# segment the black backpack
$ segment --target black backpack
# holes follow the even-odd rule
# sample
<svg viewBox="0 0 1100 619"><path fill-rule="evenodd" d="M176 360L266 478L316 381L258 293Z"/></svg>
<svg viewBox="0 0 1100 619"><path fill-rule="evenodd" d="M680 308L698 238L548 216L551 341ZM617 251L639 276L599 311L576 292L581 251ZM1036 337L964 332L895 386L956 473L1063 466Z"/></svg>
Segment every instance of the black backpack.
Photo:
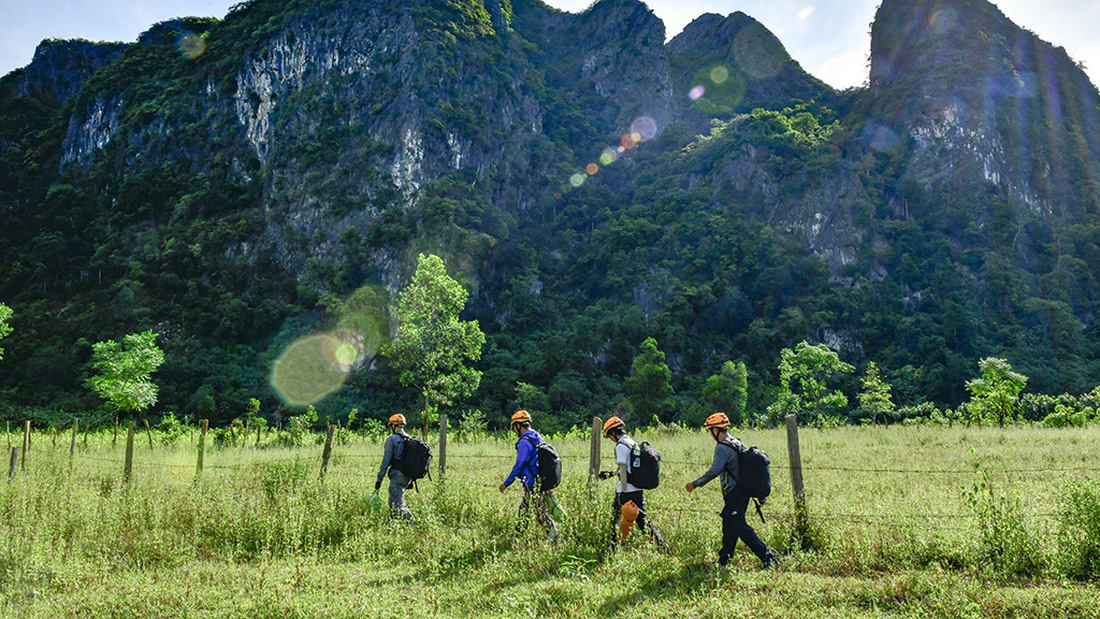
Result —
<svg viewBox="0 0 1100 619"><path fill-rule="evenodd" d="M650 445L646 440L641 443L634 442L631 448L631 464L627 479L628 483L640 489L656 489L659 484L661 453Z"/></svg>
<svg viewBox="0 0 1100 619"><path fill-rule="evenodd" d="M561 457L553 446L545 442L535 443L533 438L526 437L536 448L538 485L542 492L546 492L554 489L560 484L562 477Z"/></svg>
<svg viewBox="0 0 1100 619"><path fill-rule="evenodd" d="M424 477L429 471L430 463L433 457L430 445L417 438L409 436L404 439L402 454L398 463L393 466L401 471L409 480L417 480Z"/></svg>
<svg viewBox="0 0 1100 619"><path fill-rule="evenodd" d="M738 461L740 474L738 482L749 497L759 499L769 497L771 490L770 467L770 458L766 453L755 446L747 447L739 441L725 443L738 453Z"/></svg>

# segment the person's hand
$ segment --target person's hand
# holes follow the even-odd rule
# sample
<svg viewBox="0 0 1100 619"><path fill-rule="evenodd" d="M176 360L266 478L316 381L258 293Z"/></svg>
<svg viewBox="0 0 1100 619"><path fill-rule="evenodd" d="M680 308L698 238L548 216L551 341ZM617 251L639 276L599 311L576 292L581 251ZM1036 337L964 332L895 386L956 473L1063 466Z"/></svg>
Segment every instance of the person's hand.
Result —
<svg viewBox="0 0 1100 619"><path fill-rule="evenodd" d="M611 471L602 471L598 473L598 477L600 480L604 480L609 478L613 476L615 473Z"/></svg>
<svg viewBox="0 0 1100 619"><path fill-rule="evenodd" d="M758 504L761 506L765 505L767 501L767 497L763 497L758 499Z"/></svg>
<svg viewBox="0 0 1100 619"><path fill-rule="evenodd" d="M507 486L503 483L501 483L499 487L499 491L502 493L505 493Z"/></svg>
<svg viewBox="0 0 1100 619"><path fill-rule="evenodd" d="M693 491L695 487L692 482L688 482L685 487L686 491L690 493L691 492Z"/></svg>
<svg viewBox="0 0 1100 619"><path fill-rule="evenodd" d="M376 481L376 484L374 488L375 493L379 492L381 485L381 481Z"/></svg>

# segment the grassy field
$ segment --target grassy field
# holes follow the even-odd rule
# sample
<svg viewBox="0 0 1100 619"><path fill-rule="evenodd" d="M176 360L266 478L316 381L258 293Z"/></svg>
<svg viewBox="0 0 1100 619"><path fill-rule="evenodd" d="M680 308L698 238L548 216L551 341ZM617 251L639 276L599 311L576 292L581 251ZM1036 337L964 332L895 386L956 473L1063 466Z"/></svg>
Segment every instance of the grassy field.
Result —
<svg viewBox="0 0 1100 619"><path fill-rule="evenodd" d="M0 615L16 617L282 617L539 616L562 617L652 616L879 617L1099 617L1100 547L1100 429L890 427L800 431L811 528L807 537L794 536L785 431L740 431L740 437L772 454L774 493L765 510L766 524L749 519L765 541L782 553L782 568L765 572L743 546L729 569L716 568L721 498L716 482L688 495L682 486L708 467L714 446L702 433L639 433L663 451L662 486L646 495L650 513L672 546L665 554L634 534L616 554L604 555L613 482L587 485L588 442L557 438L567 477L556 494L568 513L559 544L548 544L536 526L517 536L513 529L520 493L495 490L513 464L513 440L449 443L447 479L424 480L407 496L417 524L405 526L366 506L381 457L381 443L356 439L336 446L325 480L319 480L321 444L290 448L207 448L202 476L195 481L195 448L186 437L176 445L150 447L139 437L131 482L122 481L123 451L106 436L93 437L70 462L68 440L37 436L24 469L0 487ZM604 441L603 469L611 469L611 444Z"/></svg>

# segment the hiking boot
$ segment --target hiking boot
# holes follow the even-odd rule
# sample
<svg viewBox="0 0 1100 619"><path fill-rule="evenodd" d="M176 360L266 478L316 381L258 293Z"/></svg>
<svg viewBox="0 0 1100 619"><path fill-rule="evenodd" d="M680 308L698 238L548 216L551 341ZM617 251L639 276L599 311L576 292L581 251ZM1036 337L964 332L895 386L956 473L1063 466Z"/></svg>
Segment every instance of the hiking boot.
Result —
<svg viewBox="0 0 1100 619"><path fill-rule="evenodd" d="M768 570L769 569L776 569L779 567L780 563L777 557L773 553L769 552L764 557L762 560L762 569Z"/></svg>

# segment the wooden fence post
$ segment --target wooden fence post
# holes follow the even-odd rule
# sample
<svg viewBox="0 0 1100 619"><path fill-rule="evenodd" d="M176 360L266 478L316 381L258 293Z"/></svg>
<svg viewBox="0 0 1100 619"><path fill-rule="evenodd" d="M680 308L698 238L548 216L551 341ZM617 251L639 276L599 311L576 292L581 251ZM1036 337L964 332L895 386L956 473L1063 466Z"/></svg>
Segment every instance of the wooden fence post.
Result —
<svg viewBox="0 0 1100 619"><path fill-rule="evenodd" d="M9 474L9 483L14 479L17 463L19 459L19 448L14 446L11 449L11 456Z"/></svg>
<svg viewBox="0 0 1100 619"><path fill-rule="evenodd" d="M790 473L794 503L796 532L805 542L808 532L808 521L803 482L798 433L798 423L796 414L788 414L785 418L787 434L788 451L790 466Z"/></svg>
<svg viewBox="0 0 1100 619"><path fill-rule="evenodd" d="M601 443L600 443L603 421L598 417L594 417L592 422L590 448L590 461L589 482L591 483L598 479L600 460L601 455L600 453Z"/></svg>
<svg viewBox="0 0 1100 619"><path fill-rule="evenodd" d="M70 460L71 462L75 452L75 448L76 438L78 431L80 423L79 418L75 418L73 424L72 436L71 440L70 451Z"/></svg>
<svg viewBox="0 0 1100 619"><path fill-rule="evenodd" d="M332 424L327 424L327 434L323 452L320 476L323 481L332 452L332 445L335 428Z"/></svg>
<svg viewBox="0 0 1100 619"><path fill-rule="evenodd" d="M146 419L143 419L144 426L147 433L150 451L152 451L154 447L153 446L153 438L152 438L150 425Z"/></svg>
<svg viewBox="0 0 1100 619"><path fill-rule="evenodd" d="M133 453L133 444L137 426L136 421L129 421L125 455L124 474L124 481L129 482L132 475Z"/></svg>
<svg viewBox="0 0 1100 619"><path fill-rule="evenodd" d="M447 429L447 414L443 412L440 416L440 429L439 452L440 456L439 461L439 471L441 481L444 477L446 468L446 451Z"/></svg>
<svg viewBox="0 0 1100 619"><path fill-rule="evenodd" d="M25 460L30 447L31 441L30 435L31 431L31 421L26 419L24 429L24 436L21 459L21 467L25 470Z"/></svg>
<svg viewBox="0 0 1100 619"><path fill-rule="evenodd" d="M198 448L196 478L202 472L205 446L205 440L208 427L208 419L203 419L201 423L201 430Z"/></svg>

